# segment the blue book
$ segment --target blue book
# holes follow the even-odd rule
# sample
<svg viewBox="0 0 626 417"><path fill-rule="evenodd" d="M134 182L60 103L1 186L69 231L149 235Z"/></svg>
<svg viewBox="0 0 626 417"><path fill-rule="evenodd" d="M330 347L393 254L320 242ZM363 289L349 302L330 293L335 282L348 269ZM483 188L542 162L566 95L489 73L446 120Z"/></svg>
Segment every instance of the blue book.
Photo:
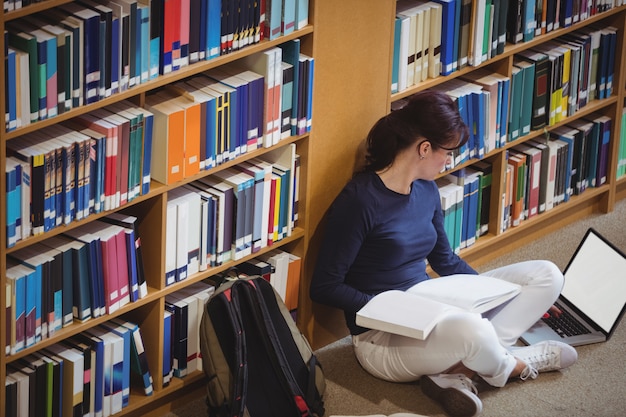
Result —
<svg viewBox="0 0 626 417"><path fill-rule="evenodd" d="M299 98L300 89L299 87L301 82L300 77L301 72L300 69L300 39L294 39L279 45L282 50L282 60L292 65L294 74L293 77L292 102L291 131L291 136L296 136L298 133L297 126L300 103Z"/></svg>
<svg viewBox="0 0 626 417"><path fill-rule="evenodd" d="M209 205L208 222L209 231L208 236L208 248L209 266L217 266L217 234L218 216L217 212L218 208L218 202L214 196L210 196L208 200Z"/></svg>
<svg viewBox="0 0 626 417"><path fill-rule="evenodd" d="M470 208L471 190L472 189L471 180L468 176L465 169L461 169L455 172L449 177L451 181L461 187L462 187L462 207L460 219L461 224L456 226L459 227L460 237L458 244L454 244L461 249L465 248L470 245L470 235L474 239L475 230L470 234L470 226L471 222L470 217L471 212ZM475 227L475 223L473 223L471 227Z"/></svg>
<svg viewBox="0 0 626 417"><path fill-rule="evenodd" d="M124 340L109 330L102 326L95 326L86 331L87 335L95 336L103 342L104 359L103 368L103 409L104 415L111 415L122 411L122 396L123 384L122 380L124 345L123 347Z"/></svg>
<svg viewBox="0 0 626 417"><path fill-rule="evenodd" d="M154 60L151 53L150 48L152 41L150 37L150 8L145 5L138 5L137 13L139 22L138 37L139 40L137 44L139 55L140 80L143 84L158 74L158 67L154 68Z"/></svg>
<svg viewBox="0 0 626 417"><path fill-rule="evenodd" d="M477 174L471 174L466 177L466 181L470 181L470 189L469 210L467 230L467 246L471 246L475 242L478 229L479 231L480 213L480 194L479 190L481 177Z"/></svg>
<svg viewBox="0 0 626 417"><path fill-rule="evenodd" d="M95 367L92 365L91 372L92 383L94 384L94 415L103 415L104 411L105 389L105 364L107 360L110 360L110 349L105 349L105 345L104 340L94 334L91 330L76 335L76 339L77 339L91 346L92 351L95 352ZM107 408L110 414L110 400ZM108 394L109 389L107 389Z"/></svg>
<svg viewBox="0 0 626 417"><path fill-rule="evenodd" d="M266 40L271 40L275 39L281 35L281 29L282 1L270 1L267 5L266 13L265 30L264 36Z"/></svg>
<svg viewBox="0 0 626 417"><path fill-rule="evenodd" d="M127 259L130 289L130 293L131 301L136 301L140 299L139 286L140 285L138 271L138 264L136 248L136 239L134 229L125 228L125 235L127 243Z"/></svg>
<svg viewBox="0 0 626 417"><path fill-rule="evenodd" d="M149 66L150 70L149 79L153 79L159 76L160 48L160 42L162 41L161 30L163 15L163 0L150 0L149 23L149 52L150 56L149 61L150 62Z"/></svg>
<svg viewBox="0 0 626 417"><path fill-rule="evenodd" d="M85 321L92 317L99 317L100 307L99 286L97 282L99 275L93 263L93 254L96 249L98 242L89 237L84 236L74 248L74 272L73 277L75 293L74 297L75 313L75 319L79 321ZM79 238L77 234L72 236Z"/></svg>
<svg viewBox="0 0 626 417"><path fill-rule="evenodd" d="M231 68L227 66L226 70L236 77L247 83L247 109L245 113L247 118L245 125L247 131L244 135L247 141L247 152L263 146L263 120L264 98L265 91L264 82L264 77L261 75L252 71L239 69L236 65Z"/></svg>
<svg viewBox="0 0 626 417"><path fill-rule="evenodd" d="M84 245L76 245L74 260L74 278L75 300L75 319L82 321L94 317L98 317L103 314L103 282L101 264L98 263L98 254L100 251L100 241L98 237L83 230L79 229L73 229L66 232L67 235L83 244Z"/></svg>
<svg viewBox="0 0 626 417"><path fill-rule="evenodd" d="M52 336L63 327L63 299L64 277L64 262L65 254L51 243L55 241L53 238L52 242L45 241L46 244L37 244L37 249L41 254L48 257L47 270L45 271L48 281L48 287L47 294L43 293L47 298L48 304L47 311L48 333L48 337ZM71 262L68 267L71 271Z"/></svg>
<svg viewBox="0 0 626 417"><path fill-rule="evenodd" d="M442 16L441 39L441 75L448 75L455 70L454 65L454 45L456 9L455 0L433 0L442 5Z"/></svg>
<svg viewBox="0 0 626 417"><path fill-rule="evenodd" d="M564 178L564 190L563 202L567 202L573 194L573 187L572 178L577 175L576 169L573 162L574 158L575 140L575 133L578 131L568 126L559 126L550 132L551 138L567 143L567 156L565 157Z"/></svg>
<svg viewBox="0 0 626 417"><path fill-rule="evenodd" d="M535 62L521 61L517 65L523 70L523 81L520 117L520 137L529 134L531 130L532 117L533 113L533 103L535 72Z"/></svg>
<svg viewBox="0 0 626 417"><path fill-rule="evenodd" d="M401 29L402 21L397 16L394 20L393 45L392 65L391 76L392 76L391 83L391 94L398 92L399 63L400 49ZM285 59L283 56L283 60ZM284 57L284 51L283 54Z"/></svg>
<svg viewBox="0 0 626 417"><path fill-rule="evenodd" d="M560 25L561 27L566 28L572 25L573 21L573 16L574 0L561 0L560 3L560 13L559 11Z"/></svg>
<svg viewBox="0 0 626 417"><path fill-rule="evenodd" d="M508 120L507 133L507 141L513 141L520 137L520 127L521 111L523 92L522 90L524 73L522 69L514 65L512 69L510 88L510 110Z"/></svg>
<svg viewBox="0 0 626 417"><path fill-rule="evenodd" d="M314 63L315 61L313 57L307 57L307 74L306 97L306 132L310 132L312 125L312 103L313 95L314 73Z"/></svg>
<svg viewBox="0 0 626 417"><path fill-rule="evenodd" d="M172 313L172 363L173 377L182 378L186 376L188 372L187 361L188 325L188 306L185 301L172 298L166 296L165 304L165 308Z"/></svg>
<svg viewBox="0 0 626 417"><path fill-rule="evenodd" d="M524 0L523 4L522 17L522 29L523 41L527 42L533 39L535 35L536 22L535 17L536 0Z"/></svg>
<svg viewBox="0 0 626 417"><path fill-rule="evenodd" d="M5 185L6 189L5 193L6 215L6 244L8 248L14 246L21 236L18 237L17 225L21 212L21 184L18 188L18 184L21 180L21 167L16 161L7 159L5 169Z"/></svg>
<svg viewBox="0 0 626 417"><path fill-rule="evenodd" d="M296 6L296 16L295 14L296 28L298 30L302 29L309 24L309 0L296 0L297 5Z"/></svg>
<svg viewBox="0 0 626 417"><path fill-rule="evenodd" d="M120 92L121 72L121 63L120 59L121 51L122 20L120 16L112 15L111 26L111 54L110 58L111 78L111 95Z"/></svg>
<svg viewBox="0 0 626 417"><path fill-rule="evenodd" d="M46 42L36 37L37 39L37 67L40 81L39 94L38 103L39 101L39 120L43 120L48 118L48 107L47 103L48 87L49 83L48 82L47 57L48 50Z"/></svg>
<svg viewBox="0 0 626 417"><path fill-rule="evenodd" d="M263 169L245 160L244 162L234 167L250 176L252 181L251 188L251 195L246 198L246 203L250 202L253 206L249 209L252 213L250 217L252 221L252 253L254 253L261 249L262 245L262 227L263 223L262 219L263 213L263 205L265 185L264 183L265 177L265 173Z"/></svg>
<svg viewBox="0 0 626 417"><path fill-rule="evenodd" d="M26 332L25 347L28 347L42 340L44 334L47 335L47 317L44 316L44 294L42 290L44 283L44 269L51 260L51 258L39 253L36 245L22 249L16 252L12 253L13 257L23 264L36 271L35 273L29 276L26 283Z"/></svg>
<svg viewBox="0 0 626 417"><path fill-rule="evenodd" d="M130 331L131 337L131 359L130 368L132 372L138 375L141 379L145 395L149 396L153 394L153 380L150 371L143 340L139 326L135 323L118 318L114 318L110 322L120 326L124 326Z"/></svg>
<svg viewBox="0 0 626 417"><path fill-rule="evenodd" d="M37 42L34 36L24 31L22 27L16 27L14 22L10 22L10 25L7 25L8 35L8 45L9 45L27 53L29 58L29 86L30 96L29 100L30 104L30 123L35 122L39 120L39 90L40 86L39 73L37 70L38 61L37 52Z"/></svg>
<svg viewBox="0 0 626 417"><path fill-rule="evenodd" d="M282 35L286 35L293 32L296 27L296 4L297 0L283 0L282 4L281 31Z"/></svg>
<svg viewBox="0 0 626 417"><path fill-rule="evenodd" d="M221 32L220 34L221 18L221 0L208 0L208 6L206 9L207 14L206 19L207 24L206 41L206 59L211 59L220 56Z"/></svg>
<svg viewBox="0 0 626 417"><path fill-rule="evenodd" d="M471 108L474 131L475 146L476 158L483 159L485 152L485 128L484 95L482 92L473 92L471 95Z"/></svg>
<svg viewBox="0 0 626 417"><path fill-rule="evenodd" d="M164 311L163 322L164 328L162 345L163 349L162 365L163 373L163 387L167 387L171 381L173 375L172 362L172 319L173 313L167 309Z"/></svg>
<svg viewBox="0 0 626 417"><path fill-rule="evenodd" d="M84 51L83 92L84 104L89 104L98 101L99 97L99 93L100 77L104 75L100 71L100 46L101 42L100 37L100 16L96 11L83 7L76 3L69 3L59 6L64 10L83 21L83 35Z"/></svg>
<svg viewBox="0 0 626 417"><path fill-rule="evenodd" d="M211 88L223 94L229 92L230 102L230 144L229 149L230 159L235 158L241 154L246 152L248 143L247 139L248 131L248 83L242 79L232 75L225 71L221 71L220 68L207 72L207 75L217 82L222 84L228 88L223 88L218 85L212 84Z"/></svg>
<svg viewBox="0 0 626 417"><path fill-rule="evenodd" d="M28 309L30 308L29 303L34 304L34 294L30 295L27 291L28 285L28 281L35 272L33 269L26 266L11 258L7 258L6 276L7 282L11 284L12 309L11 318L15 323L12 323L11 336L7 338L7 345L9 350L7 353L14 354L22 350L26 347L26 320Z"/></svg>
<svg viewBox="0 0 626 417"><path fill-rule="evenodd" d="M460 115L467 127L471 126L471 122L469 117L469 113L466 95L459 95L457 98L457 105ZM463 162L469 158L470 153L469 149L473 147L473 136L470 129L468 128L468 134L469 138L465 145L459 150L458 161L455 161L455 165Z"/></svg>
<svg viewBox="0 0 626 417"><path fill-rule="evenodd" d="M600 125L600 139L599 143L598 156L596 180L596 187L606 183L607 179L609 163L609 150L611 138L611 132L612 120L607 116L602 116L595 119Z"/></svg>
<svg viewBox="0 0 626 417"><path fill-rule="evenodd" d="M511 82L510 78L503 78L501 82L501 89L502 93L500 113L500 142L499 147L505 146L507 140L508 134L508 125L510 106L510 90Z"/></svg>
<svg viewBox="0 0 626 417"><path fill-rule="evenodd" d="M119 384L121 378L121 405L123 409L129 404L130 390L130 377L131 355L132 335L130 329L120 324L110 321L103 323L101 326L107 331L111 332L123 339L121 344L117 341L117 347L122 347L122 361L114 364L114 379L116 384Z"/></svg>
<svg viewBox="0 0 626 417"><path fill-rule="evenodd" d="M73 323L74 295L74 260L77 255L77 253L84 244L64 235L57 235L46 240L44 244L60 252L60 258L62 282L61 317L61 327L65 327Z"/></svg>
<svg viewBox="0 0 626 417"><path fill-rule="evenodd" d="M282 92L281 105L281 140L291 136L291 117L293 105L292 101L293 97L293 91L294 87L293 80L294 75L293 66L285 62L281 62L282 72L282 87L281 94Z"/></svg>
<svg viewBox="0 0 626 417"><path fill-rule="evenodd" d="M71 32L72 39L71 50L71 79L70 96L65 98L71 100L71 108L82 106L82 82L80 74L80 70L82 66L82 61L83 51L79 41L82 32L80 26L77 21L71 21L71 19L63 18L64 19L59 18L58 20L55 18L63 28Z"/></svg>
<svg viewBox="0 0 626 417"><path fill-rule="evenodd" d="M17 72L16 63L16 54L14 48L8 48L7 51L6 62L5 66L7 75L5 86L7 94L8 104L6 111L8 118L6 126L6 131L11 131L17 129L17 96L16 89L17 85L16 70Z"/></svg>
<svg viewBox="0 0 626 417"><path fill-rule="evenodd" d="M608 61L606 79L606 92L605 97L608 98L612 95L613 91L613 85L615 62L616 49L617 34L615 29L611 27L610 34L610 38L608 48Z"/></svg>
<svg viewBox="0 0 626 417"><path fill-rule="evenodd" d="M475 111L473 101L473 93L467 91L463 96L465 100L465 106L467 113L467 119L469 122L468 126L470 134L470 140L467 142L472 145L468 148L470 158L478 158L478 154L479 144L477 136L477 115L475 115Z"/></svg>

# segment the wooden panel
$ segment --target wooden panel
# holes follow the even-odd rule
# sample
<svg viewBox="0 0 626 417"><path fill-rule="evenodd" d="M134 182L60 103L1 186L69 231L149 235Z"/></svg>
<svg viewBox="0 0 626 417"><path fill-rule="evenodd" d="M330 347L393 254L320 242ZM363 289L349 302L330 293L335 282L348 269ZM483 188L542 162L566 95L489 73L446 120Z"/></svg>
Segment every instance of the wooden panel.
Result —
<svg viewBox="0 0 626 417"><path fill-rule="evenodd" d="M313 110L313 129L309 145L306 220L309 243L306 257L299 312L300 325L315 348L335 340L346 332L342 317L338 311L313 306L308 296L308 286L321 233L320 224L330 203L353 173L353 168L357 160L357 148L375 121L388 112L390 91L391 33L395 1L389 0L364 3L358 0L339 1L333 0L315 0L313 52L315 59L315 76Z"/></svg>

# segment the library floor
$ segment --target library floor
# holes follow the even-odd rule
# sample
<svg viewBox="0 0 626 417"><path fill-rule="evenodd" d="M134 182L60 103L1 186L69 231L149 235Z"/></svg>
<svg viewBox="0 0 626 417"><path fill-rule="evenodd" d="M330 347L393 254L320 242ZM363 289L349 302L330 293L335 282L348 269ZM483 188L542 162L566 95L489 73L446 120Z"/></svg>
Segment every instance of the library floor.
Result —
<svg viewBox="0 0 626 417"><path fill-rule="evenodd" d="M536 380L523 382L515 381L500 389L483 389L479 394L484 406L482 417L492 417L510 415L519 416L620 417L626 415L626 374L623 369L626 340L626 321L622 321L614 336L608 342L578 348L579 360L574 366L564 371L541 374ZM438 405L423 395L417 383L405 384L390 383L376 379L365 372L356 361L348 338L344 338L317 351L317 356L323 365L327 381L327 388L325 396L326 417L337 415L364 416L372 414L413 413L437 417L445 415ZM508 263L539 258L552 260L563 270L588 227L593 227L620 249L626 252L626 200L622 200L616 204L614 211L606 215L594 214L557 232L547 235L527 246L480 267L479 271L486 271ZM207 417L204 397L168 414L163 417ZM625 271L615 271L623 275Z"/></svg>

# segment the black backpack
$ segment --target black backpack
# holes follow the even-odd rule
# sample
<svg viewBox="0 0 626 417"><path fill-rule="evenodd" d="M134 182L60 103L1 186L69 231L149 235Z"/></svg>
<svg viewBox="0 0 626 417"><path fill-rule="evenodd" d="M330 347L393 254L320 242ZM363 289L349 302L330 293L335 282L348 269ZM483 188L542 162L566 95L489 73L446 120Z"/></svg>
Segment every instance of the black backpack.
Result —
<svg viewBox="0 0 626 417"><path fill-rule="evenodd" d="M208 378L207 397L209 417L306 417L322 417L324 413L322 397L325 389L325 380L322 370L308 342L296 326L294 321L279 295L268 281L258 276L244 278L228 279L220 284L205 306L200 327L200 338L203 369Z"/></svg>

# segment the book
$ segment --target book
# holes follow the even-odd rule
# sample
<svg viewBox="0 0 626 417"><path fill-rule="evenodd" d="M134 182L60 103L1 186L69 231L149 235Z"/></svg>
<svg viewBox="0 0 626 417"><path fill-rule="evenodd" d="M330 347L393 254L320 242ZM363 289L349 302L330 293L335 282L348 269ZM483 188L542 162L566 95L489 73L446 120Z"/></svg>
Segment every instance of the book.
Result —
<svg viewBox="0 0 626 417"><path fill-rule="evenodd" d="M532 107L531 130L537 130L547 125L549 120L549 109L551 85L552 63L547 54L537 51L527 50L519 53L522 58L535 64L534 73Z"/></svg>
<svg viewBox="0 0 626 417"><path fill-rule="evenodd" d="M130 377L131 355L132 334L130 329L123 325L110 321L108 321L101 324L100 326L107 331L119 337L116 342L118 347L122 350L121 354L122 360L117 362L118 364L114 366L114 384L121 386L121 404L122 408L128 406L130 394Z"/></svg>
<svg viewBox="0 0 626 417"><path fill-rule="evenodd" d="M63 415L81 415L83 412L82 401L84 385L83 377L84 375L84 357L79 351L57 343L49 346L46 349L55 355L63 359L62 392L62 405Z"/></svg>
<svg viewBox="0 0 626 417"><path fill-rule="evenodd" d="M488 276L459 274L451 276L427 280L413 286L406 291L394 290L385 291L375 296L363 307L356 313L356 324L361 326L414 338L425 340L437 323L448 313L463 311L478 313L483 313L508 301L515 297L521 291L519 285Z"/></svg>
<svg viewBox="0 0 626 417"><path fill-rule="evenodd" d="M146 96L146 107L153 115L155 133L152 144L152 155L151 174L152 178L164 184L170 184L184 179L184 166L185 162L184 145L184 140L180 138L180 132L184 132L184 127L185 113L183 108L169 104L169 99L158 94L154 94Z"/></svg>
<svg viewBox="0 0 626 417"><path fill-rule="evenodd" d="M141 379L145 395L149 396L153 394L153 379L151 375L142 337L140 327L135 323L118 318L115 318L110 321L119 326L124 326L130 330L132 336L131 341L131 368L133 375L137 375Z"/></svg>

